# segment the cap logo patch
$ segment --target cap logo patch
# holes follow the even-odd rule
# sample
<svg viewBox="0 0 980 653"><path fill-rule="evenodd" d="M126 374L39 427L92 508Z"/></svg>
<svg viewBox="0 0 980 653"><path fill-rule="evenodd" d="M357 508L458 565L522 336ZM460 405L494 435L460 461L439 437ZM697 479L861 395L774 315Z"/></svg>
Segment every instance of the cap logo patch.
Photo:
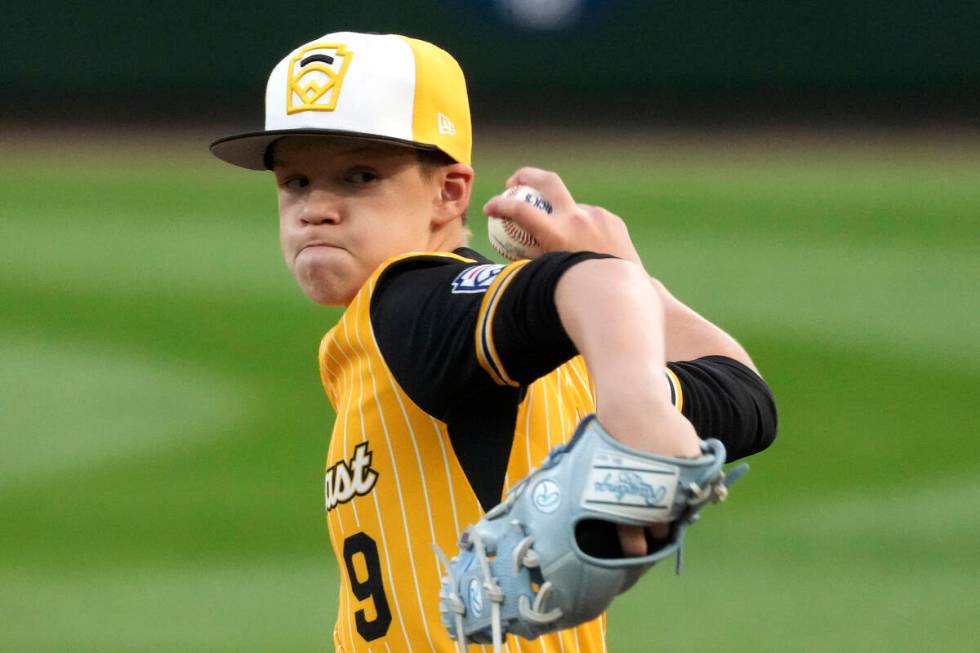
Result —
<svg viewBox="0 0 980 653"><path fill-rule="evenodd" d="M333 111L339 98L341 87L353 54L341 44L315 43L301 49L290 59L287 72L286 113L291 114L304 111Z"/></svg>

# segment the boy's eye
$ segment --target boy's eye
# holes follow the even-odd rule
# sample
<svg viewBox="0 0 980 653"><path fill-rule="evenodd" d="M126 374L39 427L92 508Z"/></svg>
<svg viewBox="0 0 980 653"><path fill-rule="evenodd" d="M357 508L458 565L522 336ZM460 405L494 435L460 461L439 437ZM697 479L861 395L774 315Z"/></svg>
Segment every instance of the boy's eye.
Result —
<svg viewBox="0 0 980 653"><path fill-rule="evenodd" d="M307 177L298 175L296 176L292 176L285 179L282 184L283 187L294 190L304 188L309 185L309 181Z"/></svg>
<svg viewBox="0 0 980 653"><path fill-rule="evenodd" d="M378 176L375 172L368 170L352 170L346 174L346 180L351 183L360 184L368 183L375 180Z"/></svg>

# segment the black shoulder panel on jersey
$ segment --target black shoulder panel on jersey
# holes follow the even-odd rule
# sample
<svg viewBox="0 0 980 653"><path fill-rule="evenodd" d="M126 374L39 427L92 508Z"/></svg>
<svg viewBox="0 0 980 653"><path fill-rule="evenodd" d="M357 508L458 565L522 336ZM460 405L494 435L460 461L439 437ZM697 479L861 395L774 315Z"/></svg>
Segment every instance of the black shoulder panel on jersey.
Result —
<svg viewBox="0 0 980 653"><path fill-rule="evenodd" d="M477 262L469 263L442 256L421 256L404 259L390 266L379 279L371 300L371 321L377 343L397 382L417 406L447 425L453 450L481 505L487 510L500 502L522 389L496 385L483 371L476 358L473 335L478 312L485 293L479 292L480 280L474 285L461 284L462 274L480 267L492 274L494 264L472 250L460 249L456 253Z"/></svg>
<svg viewBox="0 0 980 653"><path fill-rule="evenodd" d="M420 255L399 261L392 265L380 276L371 299L371 323L381 351L398 381L417 405L433 416L443 420L449 407L459 402L466 388L489 388L493 383L480 383L485 375L476 362L472 331L484 293L457 290L453 283L465 270L480 266L494 265L482 257L475 264L441 256Z"/></svg>
<svg viewBox="0 0 980 653"><path fill-rule="evenodd" d="M691 361L668 363L668 367L675 373L680 381L684 398L682 412L692 423L701 438L715 437L725 444L730 462L766 449L775 439L777 428L777 415L774 397L766 382L754 371L734 359L723 356L708 356Z"/></svg>

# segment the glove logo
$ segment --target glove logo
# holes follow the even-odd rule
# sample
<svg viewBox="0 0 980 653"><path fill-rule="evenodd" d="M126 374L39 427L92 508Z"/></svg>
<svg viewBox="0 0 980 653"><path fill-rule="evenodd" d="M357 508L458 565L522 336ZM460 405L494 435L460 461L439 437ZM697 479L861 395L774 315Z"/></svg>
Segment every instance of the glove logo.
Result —
<svg viewBox="0 0 980 653"><path fill-rule="evenodd" d="M468 586L468 590L470 602L470 606L475 617L479 617L482 615L483 605L483 600L482 589L477 578L471 578Z"/></svg>
<svg viewBox="0 0 980 653"><path fill-rule="evenodd" d="M609 451L597 451L594 457L583 497L583 507L599 512L647 521L666 520L674 502L680 470L677 466L653 460L645 460Z"/></svg>
<svg viewBox="0 0 980 653"><path fill-rule="evenodd" d="M643 481L641 475L630 472L624 472L619 474L618 478L614 479L612 474L606 474L604 479L595 483L595 491L600 492L607 492L615 495L617 501L623 502L624 496L632 496L649 506L662 507L662 503L668 489L663 485L655 487Z"/></svg>
<svg viewBox="0 0 980 653"><path fill-rule="evenodd" d="M549 479L544 479L537 483L532 490L532 501L535 507L542 512L547 513L552 513L558 508L561 502L561 491L557 483Z"/></svg>
<svg viewBox="0 0 980 653"><path fill-rule="evenodd" d="M315 43L299 50L290 60L287 71L286 112L290 114L306 111L333 111L336 107L342 84L353 54L341 44Z"/></svg>

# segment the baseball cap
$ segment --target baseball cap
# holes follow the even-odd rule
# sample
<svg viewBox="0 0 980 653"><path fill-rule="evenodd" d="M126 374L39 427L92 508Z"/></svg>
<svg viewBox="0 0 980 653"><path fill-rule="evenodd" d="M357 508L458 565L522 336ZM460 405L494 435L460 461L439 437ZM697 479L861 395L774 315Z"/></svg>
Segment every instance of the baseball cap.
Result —
<svg viewBox="0 0 980 653"><path fill-rule="evenodd" d="M276 65L268 80L265 97L265 130L234 135L216 140L210 146L212 153L226 162L249 169L264 170L269 168L267 154L269 146L282 137L292 135L330 135L367 138L425 150L439 150L457 162L469 164L471 160L472 134L465 80L460 66L449 53L428 42L399 35L335 32L311 41L293 50Z"/></svg>

